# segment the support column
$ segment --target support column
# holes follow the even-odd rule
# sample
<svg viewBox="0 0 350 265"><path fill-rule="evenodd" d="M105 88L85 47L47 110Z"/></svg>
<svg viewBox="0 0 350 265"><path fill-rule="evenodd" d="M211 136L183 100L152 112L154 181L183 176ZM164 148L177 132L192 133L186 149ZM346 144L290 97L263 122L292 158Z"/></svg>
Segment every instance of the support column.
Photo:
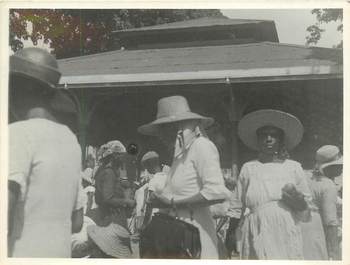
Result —
<svg viewBox="0 0 350 265"><path fill-rule="evenodd" d="M242 115L242 107L241 100L240 100L234 87L230 82L230 81L227 77L226 81L229 97L229 106L228 110L229 118L231 125L230 127L231 143L232 167L231 165L232 174L232 178L236 180L237 180L239 172L238 171L239 152L238 147L238 123Z"/></svg>

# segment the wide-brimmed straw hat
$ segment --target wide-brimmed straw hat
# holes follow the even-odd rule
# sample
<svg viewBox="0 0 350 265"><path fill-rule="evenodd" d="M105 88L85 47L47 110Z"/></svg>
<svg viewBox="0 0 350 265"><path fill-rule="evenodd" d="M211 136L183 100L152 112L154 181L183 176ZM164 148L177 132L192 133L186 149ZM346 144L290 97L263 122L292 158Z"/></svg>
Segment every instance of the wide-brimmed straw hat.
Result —
<svg viewBox="0 0 350 265"><path fill-rule="evenodd" d="M171 96L169 97L161 98L158 102L157 109L157 113L156 120L150 123L143 125L138 128L138 132L145 135L149 135L154 136L158 135L159 125L164 124L176 122L186 120L200 120L203 126L206 127L210 126L214 122L213 118L203 116L193 112L191 112L187 99L182 96Z"/></svg>
<svg viewBox="0 0 350 265"><path fill-rule="evenodd" d="M110 256L122 259L131 257L132 252L131 248L130 235L129 231L125 228L112 222L109 226L103 227L95 225L91 225L87 227L87 231L88 235L101 250L106 254Z"/></svg>
<svg viewBox="0 0 350 265"><path fill-rule="evenodd" d="M343 158L338 147L333 145L324 145L316 151L316 167L321 170L323 170L328 167L331 166L342 166L343 164Z"/></svg>
<svg viewBox="0 0 350 265"><path fill-rule="evenodd" d="M285 147L289 150L291 150L299 144L302 139L304 130L302 125L298 118L288 113L282 111L270 109L265 109L249 113L243 117L239 123L238 128L238 133L240 138L246 146L254 150L258 150L257 135L256 133L259 128L267 126L272 126L276 127L280 129L284 132L284 141Z"/></svg>
<svg viewBox="0 0 350 265"><path fill-rule="evenodd" d="M36 81L44 85L45 87L53 89L57 87L61 74L58 68L58 64L54 56L42 49L34 47L26 48L21 50L10 56L10 75L13 77L18 76L22 76Z"/></svg>

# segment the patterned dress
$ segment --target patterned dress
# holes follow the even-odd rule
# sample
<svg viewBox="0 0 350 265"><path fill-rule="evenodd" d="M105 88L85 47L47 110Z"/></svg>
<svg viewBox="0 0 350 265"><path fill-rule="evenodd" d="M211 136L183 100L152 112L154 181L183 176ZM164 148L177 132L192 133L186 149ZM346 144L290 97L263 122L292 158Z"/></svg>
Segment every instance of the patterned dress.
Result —
<svg viewBox="0 0 350 265"><path fill-rule="evenodd" d="M307 184L303 171L299 163L292 160L287 160L280 162L262 163L256 160L244 164L241 170L239 178L239 192L242 202L249 210L249 214L245 217L243 225L241 228L242 236L240 248L240 254L242 259L303 259L302 237L298 219L296 215L280 201L282 194L281 190L284 185L288 183L293 183L299 191L309 194L309 190Z"/></svg>

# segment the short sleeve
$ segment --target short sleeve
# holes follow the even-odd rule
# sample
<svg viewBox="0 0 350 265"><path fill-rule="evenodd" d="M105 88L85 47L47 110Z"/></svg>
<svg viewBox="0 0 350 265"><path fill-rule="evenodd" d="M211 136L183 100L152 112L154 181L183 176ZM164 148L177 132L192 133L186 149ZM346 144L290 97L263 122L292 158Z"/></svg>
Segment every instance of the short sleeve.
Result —
<svg viewBox="0 0 350 265"><path fill-rule="evenodd" d="M219 159L219 155L217 150L214 144L208 140L203 138L199 138L193 143L194 153L194 161L195 167L200 178L202 183L202 188L200 192L205 199L209 200L228 199L230 196L230 191L225 187L224 180L221 170Z"/></svg>
<svg viewBox="0 0 350 265"><path fill-rule="evenodd" d="M84 208L87 203L87 197L85 192L84 191L83 187L81 183L81 181L80 180L77 186L78 192L77 190L77 195L73 211L78 210Z"/></svg>
<svg viewBox="0 0 350 265"><path fill-rule="evenodd" d="M29 176L33 157L32 151L30 147L30 142L27 138L25 134L23 129L18 126L10 126L9 135L9 143L10 141L9 148L9 173L8 180L13 181L19 184L21 188L21 195L22 199L26 192L27 186L27 180Z"/></svg>
<svg viewBox="0 0 350 265"><path fill-rule="evenodd" d="M321 203L321 215L324 225L329 226L334 226L338 225L337 214L337 191L335 185L332 184L334 183L328 182L326 183L328 184L322 192Z"/></svg>

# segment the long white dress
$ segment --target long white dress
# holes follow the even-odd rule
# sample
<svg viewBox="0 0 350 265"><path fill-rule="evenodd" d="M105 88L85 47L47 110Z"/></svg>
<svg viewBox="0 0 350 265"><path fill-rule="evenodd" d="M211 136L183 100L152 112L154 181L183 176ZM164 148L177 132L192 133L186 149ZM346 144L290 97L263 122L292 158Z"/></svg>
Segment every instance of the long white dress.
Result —
<svg viewBox="0 0 350 265"><path fill-rule="evenodd" d="M66 126L44 119L31 119L25 121L17 122L10 125L10 157L9 180L16 182L20 185L21 191L19 202L16 209L15 221L9 247L10 253L13 246L13 257L24 257L69 258L71 254L71 216L73 210L83 208L83 193L81 185L81 149L75 136Z"/></svg>
<svg viewBox="0 0 350 265"><path fill-rule="evenodd" d="M285 184L290 183L294 184L298 190L310 196L310 193L304 173L299 163L292 160L285 160L284 162L262 163L256 160L244 164L241 170L239 178L239 186L242 203L246 205L250 212L245 218L242 229L242 238L240 254L242 259L303 259L303 251L301 230L297 216L288 208L280 202L282 194L282 188Z"/></svg>
<svg viewBox="0 0 350 265"><path fill-rule="evenodd" d="M207 200L228 199L230 195L230 191L226 189L220 167L219 156L218 152L214 144L206 138L200 136L193 141L180 156L174 158L163 193L169 199L174 198L174 200L188 198L200 192ZM214 219L212 217L209 207L199 207L194 209L192 219L189 209L178 210L178 216L182 219L196 226L199 230L202 250L201 255L201 259L218 259L218 253L217 238ZM175 214L174 211L168 214Z"/></svg>

